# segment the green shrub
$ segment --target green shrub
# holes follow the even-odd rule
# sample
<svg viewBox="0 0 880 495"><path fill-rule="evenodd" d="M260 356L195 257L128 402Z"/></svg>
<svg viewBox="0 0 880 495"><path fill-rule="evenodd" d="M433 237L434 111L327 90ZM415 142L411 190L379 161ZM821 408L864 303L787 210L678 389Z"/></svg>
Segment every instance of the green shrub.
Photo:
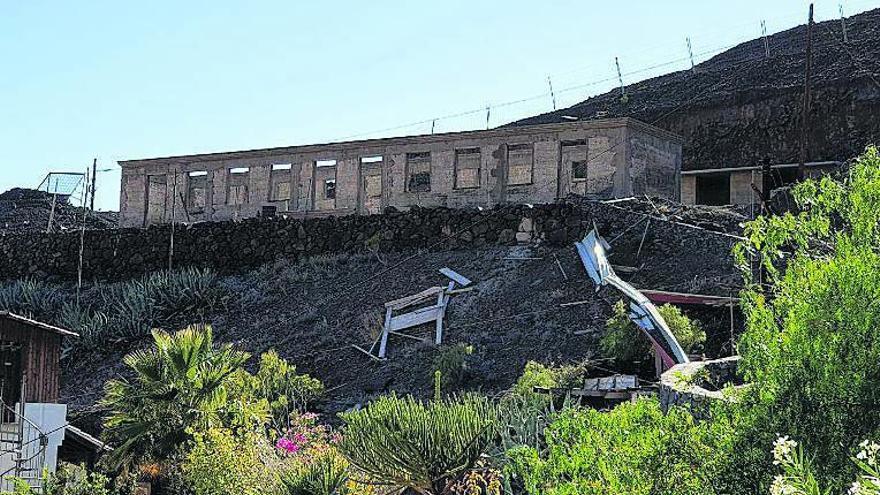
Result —
<svg viewBox="0 0 880 495"><path fill-rule="evenodd" d="M292 469L283 473L281 477L282 493L286 495L346 495L354 493L349 482L348 463L336 451L329 451L312 460L307 464L297 469Z"/></svg>
<svg viewBox="0 0 880 495"><path fill-rule="evenodd" d="M507 452L509 458L508 475L525 487L528 494L537 495L611 494L618 495L665 494L715 494L715 475L720 461L728 450L730 435L725 422L696 423L690 413L674 408L664 415L656 400L642 399L632 403L623 403L607 413L590 409L570 408L560 413L546 431L547 448L543 452L531 447L517 447Z"/></svg>
<svg viewBox="0 0 880 495"><path fill-rule="evenodd" d="M487 452L496 436L496 411L485 397L467 396L423 403L411 397L400 398L393 395L382 397L364 410L341 414L346 426L340 448L353 467L377 482L400 488L409 488L422 493L440 495L448 483L453 482L475 467L481 456Z"/></svg>
<svg viewBox="0 0 880 495"><path fill-rule="evenodd" d="M745 225L746 240L735 247L735 255L748 285L741 295L747 328L738 346L742 359L740 366L746 380L754 383L742 406L743 440L735 473L747 467L757 480L768 484L771 461L764 448L777 432L788 432L814 456L816 476L822 484L839 485L853 478L856 469L847 460L850 449L863 438L877 436L880 418L880 245L880 154L872 147L854 164L848 175L839 181L830 177L804 182L792 190L802 212L770 217L761 217ZM751 271L758 262L764 268L760 281Z"/></svg>
<svg viewBox="0 0 880 495"><path fill-rule="evenodd" d="M648 360L651 350L651 342L630 319L628 315L628 310L623 301L618 301L614 307L614 314L606 323L606 330L599 342L603 355L613 358L620 362L634 362ZM658 311L686 353L695 352L705 343L706 334L697 321L692 320L682 313L680 309L670 304L665 304L658 307Z"/></svg>
<svg viewBox="0 0 880 495"><path fill-rule="evenodd" d="M197 495L263 495L274 492L278 485L277 473L279 466L272 447L261 433L245 430L235 433L230 430L221 428L211 428L201 433L197 433L183 465L184 478Z"/></svg>
<svg viewBox="0 0 880 495"><path fill-rule="evenodd" d="M525 366L522 374L517 380L509 392L510 395L527 396L534 395L534 388L574 388L582 385L587 370L584 364L556 366L547 366L534 361L528 361Z"/></svg>
<svg viewBox="0 0 880 495"><path fill-rule="evenodd" d="M260 365L258 371L253 375L242 369L235 373L228 386L231 397L245 398L247 402L266 401L275 427L280 431L288 425L291 414L304 411L306 407L320 397L324 390L323 383L307 374L298 374L295 367L282 358L274 351L269 351L260 355Z"/></svg>
<svg viewBox="0 0 880 495"><path fill-rule="evenodd" d="M440 348L432 363L430 378L433 380L434 375L436 371L440 371L441 381L441 390L449 392L457 390L465 383L469 376L470 367L470 363L473 357L474 350L473 346L467 344L459 343L457 344L444 346Z"/></svg>
<svg viewBox="0 0 880 495"><path fill-rule="evenodd" d="M77 466L66 464L59 466L55 473L49 476L45 483L45 488L43 493L46 495L110 495L110 480L105 475L95 472L90 472L83 466Z"/></svg>

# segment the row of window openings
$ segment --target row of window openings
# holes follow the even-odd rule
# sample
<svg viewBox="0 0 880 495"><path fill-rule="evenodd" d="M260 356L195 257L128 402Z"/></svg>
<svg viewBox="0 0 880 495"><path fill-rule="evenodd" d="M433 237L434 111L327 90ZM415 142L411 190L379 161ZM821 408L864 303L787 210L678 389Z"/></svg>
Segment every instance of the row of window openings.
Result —
<svg viewBox="0 0 880 495"><path fill-rule="evenodd" d="M480 148L456 149L454 189L474 189L480 187L481 153ZM533 161L533 149L531 145L510 145L508 149L508 185L524 185L532 183ZM431 192L431 152L407 153L407 167L408 171L407 190L411 192ZM188 174L191 179L190 190L190 206L197 209L205 206L205 184L200 180L192 182L192 178L207 177L207 171L195 171ZM240 205L247 202L247 188L245 184L230 184L227 203L231 205ZM290 184L289 180L274 183L271 198L275 201L285 201L290 199ZM572 161L572 178L576 181L587 180L587 161ZM381 195L381 185L377 185L377 177L365 177L365 188L369 197L377 197ZM336 178L324 180L324 199L336 199ZM292 164L272 164L272 172L288 171L291 169ZM319 160L315 162L317 167L328 167L337 165L337 160ZM230 175L249 174L249 167L230 168ZM384 161L382 156L360 158L362 163L378 163ZM563 146L576 146L586 144L582 141L563 142Z"/></svg>

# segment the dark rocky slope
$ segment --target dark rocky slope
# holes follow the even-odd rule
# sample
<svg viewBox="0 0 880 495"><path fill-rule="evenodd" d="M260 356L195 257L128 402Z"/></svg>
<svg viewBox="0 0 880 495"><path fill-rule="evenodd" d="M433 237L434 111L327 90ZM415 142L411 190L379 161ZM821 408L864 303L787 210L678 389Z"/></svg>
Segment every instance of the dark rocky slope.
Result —
<svg viewBox="0 0 880 495"><path fill-rule="evenodd" d="M696 72L680 71L626 86L627 100L622 100L618 89L589 99L568 108L521 120L510 125L561 122L564 114L589 120L605 113L609 116L631 116L677 133L685 138L683 170L756 165L765 158L774 163L795 163L798 158L799 128L803 94L805 25L769 36L770 58L765 56L764 41L760 38L738 45L696 66ZM848 43L844 44L839 20L821 22L814 25L813 100L807 161L844 160L863 151L866 145L880 141L880 8L847 18Z"/></svg>

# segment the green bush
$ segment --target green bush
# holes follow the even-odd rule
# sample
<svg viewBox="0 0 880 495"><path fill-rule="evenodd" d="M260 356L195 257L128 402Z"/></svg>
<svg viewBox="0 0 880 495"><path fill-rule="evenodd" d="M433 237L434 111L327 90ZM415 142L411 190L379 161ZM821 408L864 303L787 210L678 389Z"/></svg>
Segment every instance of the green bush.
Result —
<svg viewBox="0 0 880 495"><path fill-rule="evenodd" d="M105 475L95 472L89 472L84 466L64 465L60 465L53 475L49 476L45 483L44 495L110 495L110 480Z"/></svg>
<svg viewBox="0 0 880 495"><path fill-rule="evenodd" d="M266 400L275 428L282 431L288 425L291 414L303 411L323 393L324 387L320 381L306 374L298 374L295 367L282 358L274 351L269 351L260 355L260 367L253 375L242 369L235 373L228 385L230 396L247 399L244 402L256 402Z"/></svg>
<svg viewBox="0 0 880 495"><path fill-rule="evenodd" d="M634 362L648 360L651 350L651 342L630 319L628 315L628 310L623 301L618 301L614 307L614 314L606 323L606 330L599 342L603 355L613 358L620 362ZM692 320L682 313L680 309L670 304L665 304L658 307L658 311L686 353L696 352L705 342L707 336L697 321Z"/></svg>
<svg viewBox="0 0 880 495"><path fill-rule="evenodd" d="M547 366L534 361L528 361L525 366L522 374L517 380L509 392L509 394L520 396L527 396L534 395L534 388L574 388L582 385L587 370L583 364L556 366Z"/></svg>
<svg viewBox="0 0 880 495"><path fill-rule="evenodd" d="M349 482L348 463L336 451L329 451L319 456L304 466L284 472L281 476L282 494L287 495L346 495L354 493Z"/></svg>
<svg viewBox="0 0 880 495"><path fill-rule="evenodd" d="M488 452L496 436L496 410L486 398L477 396L466 396L424 403L411 397L401 398L391 395L382 397L364 410L341 414L345 427L340 448L353 467L377 482L402 489L407 488L426 494L439 495L450 484L475 467L481 456Z"/></svg>
<svg viewBox="0 0 880 495"><path fill-rule="evenodd" d="M432 381L436 371L440 372L441 381L440 386L442 391L451 392L456 391L469 379L470 363L473 358L474 348L467 344L459 343L441 347L432 362L430 378Z"/></svg>
<svg viewBox="0 0 880 495"><path fill-rule="evenodd" d="M197 495L264 495L268 493L274 493L278 486L278 462L272 447L264 436L259 432L243 430L235 434L231 430L220 428L211 428L194 436L193 447L189 450L183 465L184 479Z"/></svg>
<svg viewBox="0 0 880 495"><path fill-rule="evenodd" d="M606 494L613 495L670 494L715 494L715 474L725 453L729 451L730 431L724 421L697 423L685 410L673 409L664 415L656 400L642 399L633 403L623 403L607 413L590 409L570 408L560 413L546 431L547 448L543 451L530 447L517 447L507 452L510 462L507 471L511 478L524 486L527 494L538 495Z"/></svg>
<svg viewBox="0 0 880 495"><path fill-rule="evenodd" d="M853 165L848 175L837 181L829 176L797 185L792 192L803 211L770 217L761 217L745 225L746 240L735 247L735 255L748 285L741 295L747 328L738 346L742 359L740 366L745 378L754 384L743 405L743 437L740 466L748 466L757 479L767 484L771 460L762 446L770 444L776 432L788 432L814 456L816 475L823 484L839 485L853 478L855 468L847 460L848 454L862 438L877 436L880 419L880 255L880 154L872 147ZM764 269L760 280L752 270L758 263Z"/></svg>

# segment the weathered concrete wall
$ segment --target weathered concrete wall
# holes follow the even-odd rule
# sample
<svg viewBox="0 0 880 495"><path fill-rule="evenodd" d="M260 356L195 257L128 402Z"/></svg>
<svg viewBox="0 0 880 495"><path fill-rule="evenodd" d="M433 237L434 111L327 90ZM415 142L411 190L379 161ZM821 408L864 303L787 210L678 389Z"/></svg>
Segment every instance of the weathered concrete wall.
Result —
<svg viewBox="0 0 880 495"><path fill-rule="evenodd" d="M600 198L624 197L642 193L677 198L682 145L674 135L629 118L525 127L307 146L122 162L121 226L132 227L163 223L251 218L257 216L264 206L274 206L298 216L378 212L385 208L486 206L508 203L548 203L574 192ZM289 164L288 185L290 199L277 197L278 186L272 175L274 165ZM575 178L572 164L579 161L587 176ZM206 182L206 191L193 191L193 181ZM203 208L192 200L201 195L208 198ZM416 179L419 171L429 175L421 184ZM151 194L148 177L159 182Z"/></svg>

